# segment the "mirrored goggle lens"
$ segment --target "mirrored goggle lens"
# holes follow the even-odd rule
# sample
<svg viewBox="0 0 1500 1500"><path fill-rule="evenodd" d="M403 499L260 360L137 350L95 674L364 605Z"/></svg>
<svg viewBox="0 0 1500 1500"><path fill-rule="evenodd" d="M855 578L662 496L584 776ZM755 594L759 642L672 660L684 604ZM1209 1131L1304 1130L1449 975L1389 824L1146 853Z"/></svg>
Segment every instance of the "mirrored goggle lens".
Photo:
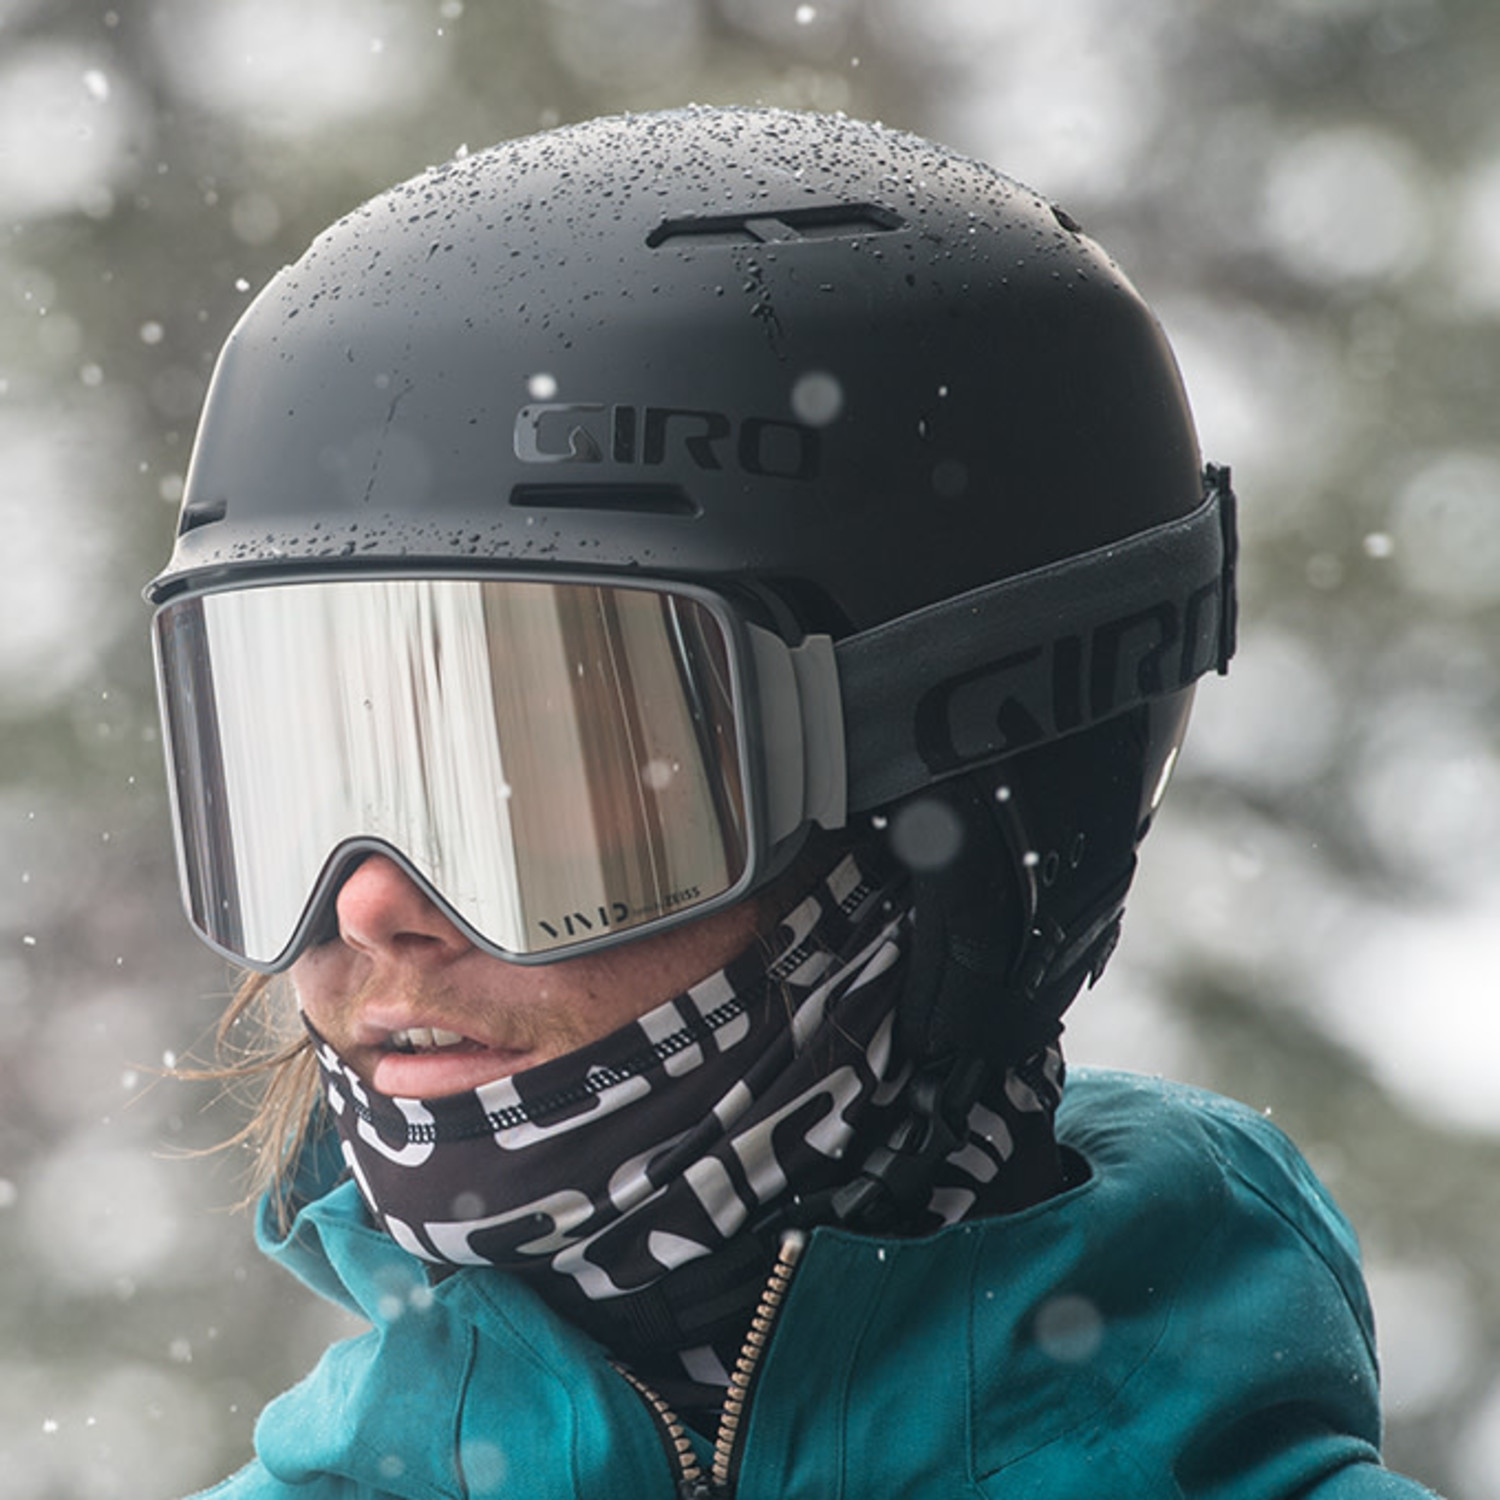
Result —
<svg viewBox="0 0 1500 1500"><path fill-rule="evenodd" d="M702 597L650 588L513 580L387 578L278 584L185 598L158 612L156 638L185 900L195 925L218 948L260 969L289 964L354 853L373 846L392 849L476 939L506 955L540 955L660 920L738 890L751 876L736 671L727 621Z"/></svg>

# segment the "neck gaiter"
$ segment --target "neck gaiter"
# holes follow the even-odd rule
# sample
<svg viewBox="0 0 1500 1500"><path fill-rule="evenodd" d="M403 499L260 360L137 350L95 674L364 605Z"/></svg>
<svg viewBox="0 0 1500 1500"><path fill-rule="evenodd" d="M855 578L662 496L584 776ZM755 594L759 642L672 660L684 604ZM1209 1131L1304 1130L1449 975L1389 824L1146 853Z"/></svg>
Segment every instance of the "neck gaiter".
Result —
<svg viewBox="0 0 1500 1500"><path fill-rule="evenodd" d="M632 1364L668 1362L700 1390L722 1385L773 1250L744 1231L780 1205L839 1184L903 1117L902 1094L910 1073L892 1043L910 915L901 879L864 854L848 856L779 923L773 947L756 946L679 996L586 1047L461 1095L420 1101L382 1096L363 1084L314 1031L316 1052L344 1156L376 1221L409 1252L440 1267L490 1264L522 1276L548 1301ZM1026 1159L1056 1161L1050 1126L1061 1084L1061 1058L1050 1049L1027 1067L1000 1077L971 1115L969 1140L942 1165L921 1230L937 1229L989 1204ZM1045 1153L1017 1148L1034 1135Z"/></svg>

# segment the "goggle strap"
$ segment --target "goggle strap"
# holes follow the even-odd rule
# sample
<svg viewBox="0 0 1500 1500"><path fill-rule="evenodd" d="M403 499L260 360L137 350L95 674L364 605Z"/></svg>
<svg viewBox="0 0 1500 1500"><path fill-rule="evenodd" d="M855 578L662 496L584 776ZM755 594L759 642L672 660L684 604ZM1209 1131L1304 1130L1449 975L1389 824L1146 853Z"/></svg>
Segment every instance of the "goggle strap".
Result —
<svg viewBox="0 0 1500 1500"><path fill-rule="evenodd" d="M1118 542L942 601L838 642L835 649L848 754L848 809L866 812L975 766L1069 735L1146 702L1185 689L1210 669L1224 672L1235 647L1235 502L1228 469L1208 467L1205 501L1190 514Z"/></svg>

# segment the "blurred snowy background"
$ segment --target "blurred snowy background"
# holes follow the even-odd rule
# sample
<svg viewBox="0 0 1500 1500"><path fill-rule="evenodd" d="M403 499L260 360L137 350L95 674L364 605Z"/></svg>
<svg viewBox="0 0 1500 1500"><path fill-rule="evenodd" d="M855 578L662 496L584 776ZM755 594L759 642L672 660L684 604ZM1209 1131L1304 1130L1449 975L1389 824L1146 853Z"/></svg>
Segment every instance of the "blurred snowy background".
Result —
<svg viewBox="0 0 1500 1500"><path fill-rule="evenodd" d="M239 1463L258 1407L309 1365L337 1325L251 1250L233 1161L183 1159L231 1127L210 1091L158 1080L163 1061L200 1045L233 979L191 940L177 910L140 585L165 558L197 410L215 351L254 290L344 209L457 150L602 112L730 100L840 109L924 132L988 159L1063 203L1124 265L1162 316L1183 363L1208 457L1234 465L1245 534L1243 649L1231 679L1206 686L1179 780L1151 844L1119 959L1075 1015L1070 1053L1207 1083L1271 1112L1303 1144L1356 1220L1368 1257L1384 1349L1391 1461L1460 1500L1500 1500L1500 431L1500 5L1469 0L560 0L0 0L0 1160L0 1482L10 1500L166 1500Z"/></svg>

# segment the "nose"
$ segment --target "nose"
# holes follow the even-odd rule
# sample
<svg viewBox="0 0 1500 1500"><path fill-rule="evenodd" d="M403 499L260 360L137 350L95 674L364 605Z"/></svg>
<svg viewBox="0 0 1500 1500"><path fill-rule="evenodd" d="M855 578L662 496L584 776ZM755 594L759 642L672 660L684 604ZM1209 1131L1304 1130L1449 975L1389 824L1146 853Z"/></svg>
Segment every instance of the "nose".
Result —
<svg viewBox="0 0 1500 1500"><path fill-rule="evenodd" d="M394 861L382 854L372 854L363 859L342 884L335 902L340 937L348 946L378 958L433 964L444 963L469 951L473 945Z"/></svg>

